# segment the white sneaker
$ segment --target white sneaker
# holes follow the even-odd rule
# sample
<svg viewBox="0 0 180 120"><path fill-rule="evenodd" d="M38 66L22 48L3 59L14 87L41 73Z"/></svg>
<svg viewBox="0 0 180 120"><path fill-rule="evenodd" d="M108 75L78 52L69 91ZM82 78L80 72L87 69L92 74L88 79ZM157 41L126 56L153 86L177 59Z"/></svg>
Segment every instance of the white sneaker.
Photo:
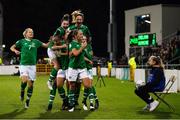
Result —
<svg viewBox="0 0 180 120"><path fill-rule="evenodd" d="M95 109L94 108L93 103L90 103L90 109L91 111Z"/></svg>
<svg viewBox="0 0 180 120"><path fill-rule="evenodd" d="M29 107L29 100L26 100L25 104L25 108L28 109Z"/></svg>
<svg viewBox="0 0 180 120"><path fill-rule="evenodd" d="M144 111L148 110L148 112L150 108L150 104L147 104L143 109Z"/></svg>
<svg viewBox="0 0 180 120"><path fill-rule="evenodd" d="M48 81L47 82L48 88L51 90L53 90L52 86L52 82Z"/></svg>
<svg viewBox="0 0 180 120"><path fill-rule="evenodd" d="M151 103L150 102L150 107L149 111L151 112L155 110L158 106L159 105L159 101L155 100Z"/></svg>
<svg viewBox="0 0 180 120"><path fill-rule="evenodd" d="M74 112L74 107L72 107L72 108L67 111L71 112Z"/></svg>
<svg viewBox="0 0 180 120"><path fill-rule="evenodd" d="M83 108L86 112L88 109L88 107L84 104L83 103Z"/></svg>

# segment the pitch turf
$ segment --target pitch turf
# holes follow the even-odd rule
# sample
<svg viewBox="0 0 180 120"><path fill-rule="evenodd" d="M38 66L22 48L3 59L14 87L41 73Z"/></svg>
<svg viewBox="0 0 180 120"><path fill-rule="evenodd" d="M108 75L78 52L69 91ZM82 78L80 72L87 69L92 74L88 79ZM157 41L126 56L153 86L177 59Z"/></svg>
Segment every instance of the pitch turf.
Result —
<svg viewBox="0 0 180 120"><path fill-rule="evenodd" d="M98 83L96 87L97 92L100 102L100 107L98 110L94 111L75 110L72 114L66 111L61 111L60 109L62 101L57 94L54 102L52 112L46 112L49 95L49 91L46 84L48 76L43 75L37 77L37 79L35 83L33 95L31 100L29 109L24 109L24 104L19 100L20 86L20 80L18 76L0 76L0 119L58 119L114 119L147 119L145 118L152 119L180 119L180 94L171 94L166 97L166 100L171 104L175 106L175 112L171 112L167 106L162 103L154 112L144 112L141 110L145 105L145 103L137 97L134 93L134 84L131 82L118 80L114 78L104 78L107 87L102 86ZM82 108L81 102L82 100L82 94L79 100L80 108ZM97 78L94 78L95 83Z"/></svg>

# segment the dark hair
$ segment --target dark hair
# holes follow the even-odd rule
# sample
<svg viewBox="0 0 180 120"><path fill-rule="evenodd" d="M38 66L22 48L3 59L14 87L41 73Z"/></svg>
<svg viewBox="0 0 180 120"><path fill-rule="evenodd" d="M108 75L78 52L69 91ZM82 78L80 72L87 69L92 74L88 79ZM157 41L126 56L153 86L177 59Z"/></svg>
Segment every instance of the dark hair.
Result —
<svg viewBox="0 0 180 120"><path fill-rule="evenodd" d="M77 35L79 30L77 29L75 29L71 32L73 32L73 36L76 36Z"/></svg>
<svg viewBox="0 0 180 120"><path fill-rule="evenodd" d="M61 21L62 23L65 19L65 21L69 21L70 17L69 14L66 14L62 17Z"/></svg>
<svg viewBox="0 0 180 120"><path fill-rule="evenodd" d="M69 43L73 40L75 35L77 35L79 30L77 29L75 29L71 31L70 32L67 37L67 39Z"/></svg>
<svg viewBox="0 0 180 120"><path fill-rule="evenodd" d="M63 39L64 38L59 35L54 35L54 39L55 41L59 41Z"/></svg>

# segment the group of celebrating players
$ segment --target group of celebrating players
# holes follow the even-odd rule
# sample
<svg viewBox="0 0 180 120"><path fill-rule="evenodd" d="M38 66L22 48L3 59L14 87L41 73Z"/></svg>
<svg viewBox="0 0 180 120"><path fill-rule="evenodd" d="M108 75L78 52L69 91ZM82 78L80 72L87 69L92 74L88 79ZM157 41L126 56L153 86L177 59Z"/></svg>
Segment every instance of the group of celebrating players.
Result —
<svg viewBox="0 0 180 120"><path fill-rule="evenodd" d="M34 36L32 28L28 28L23 32L24 38L19 40L13 45L9 48L18 55L19 53L21 56L20 64L21 88L21 93L20 98L23 102L24 99L25 89L28 83L27 98L25 102L25 108L28 108L33 91L33 84L35 80L36 76L36 68L37 48L41 46L47 48L49 58L50 58L51 62L54 66L51 71L49 79L47 82L48 87L50 91L49 101L47 111L52 109L54 99L56 95L56 88L63 101L62 106L62 110L67 110L72 113L79 104L78 100L81 88L83 84L84 95L83 93L83 98L82 102L84 110L88 110L87 99L89 97L90 102L89 109L91 110L98 109L99 105L98 99L96 95L96 91L92 83L93 81L92 68L93 64L92 60L93 54L91 43L91 35L89 30L87 26L83 24L84 18L84 14L79 10L72 12L72 23L70 26L70 16L66 13L61 20L61 24L54 33L50 39L48 43L43 43L37 39L33 39ZM64 83L66 83L66 93L64 87Z"/></svg>

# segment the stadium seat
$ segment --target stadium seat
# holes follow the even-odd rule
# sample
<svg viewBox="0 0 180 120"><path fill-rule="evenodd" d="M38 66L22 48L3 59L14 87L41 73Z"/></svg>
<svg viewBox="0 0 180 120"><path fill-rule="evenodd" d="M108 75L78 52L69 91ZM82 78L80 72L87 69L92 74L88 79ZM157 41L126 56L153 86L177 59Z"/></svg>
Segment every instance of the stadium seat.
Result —
<svg viewBox="0 0 180 120"><path fill-rule="evenodd" d="M174 107L168 103L168 102L164 100L166 95L168 95L170 92L170 90L174 83L176 79L174 75L172 75L168 81L165 86L165 88L163 92L153 92L153 93L157 98L157 100L161 103L162 102L168 106L173 112L175 111Z"/></svg>

